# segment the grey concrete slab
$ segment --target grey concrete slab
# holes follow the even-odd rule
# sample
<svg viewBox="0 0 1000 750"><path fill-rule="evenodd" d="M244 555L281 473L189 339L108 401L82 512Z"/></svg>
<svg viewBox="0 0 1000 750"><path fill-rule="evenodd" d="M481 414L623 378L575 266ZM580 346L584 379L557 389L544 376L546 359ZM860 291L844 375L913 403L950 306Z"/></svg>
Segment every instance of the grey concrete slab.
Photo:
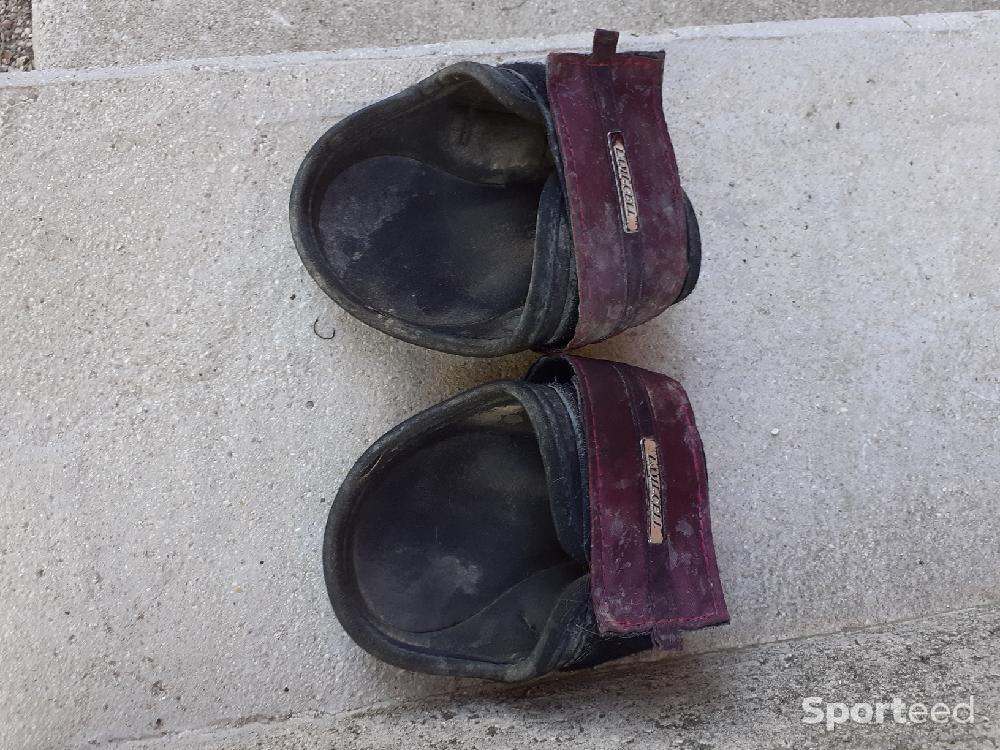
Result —
<svg viewBox="0 0 1000 750"><path fill-rule="evenodd" d="M289 181L307 145L338 117L451 61L447 48L429 54L398 50L378 59L309 55L142 68L0 76L0 270L6 288L0 299L0 580L0 747L47 747L224 726L311 712L333 713L469 689L471 683L402 673L366 657L340 630L324 597L318 555L325 512L345 471L368 442L411 413L480 380L521 372L530 355L486 363L418 350L355 323L318 292L298 263L284 218ZM733 623L686 639L693 654L910 618L998 600L997 442L1000 435L998 228L1000 130L998 124L1000 13L897 19L777 24L694 31L641 42L669 49L665 100L686 186L700 214L705 250L702 282L689 300L642 328L589 351L656 368L685 382L696 408L709 461L716 542ZM484 60L538 56L539 44L478 54Z"/></svg>
<svg viewBox="0 0 1000 750"><path fill-rule="evenodd" d="M543 36L584 31L598 26L648 34L670 27L830 17L867 17L1000 8L997 0L683 0L587 0L481 0L401 2L378 0L336 4L319 0L174 0L151 2L136 0L34 0L36 66L49 68L118 65L164 60L231 55L419 44L453 40Z"/></svg>
<svg viewBox="0 0 1000 750"><path fill-rule="evenodd" d="M1000 611L992 607L966 610L894 625L706 654L597 676L569 678L486 696L435 699L335 717L300 717L221 731L184 733L125 744L130 750L343 750L448 747L501 750L565 744L570 747L703 750L713 748L751 750L827 748L863 748L877 750L995 747L1000 738L1000 656L996 648ZM837 704L870 704L873 715L867 724L867 708L856 709L861 722L852 721ZM820 699L821 723L801 706L807 698ZM913 704L942 705L933 722ZM876 703L891 703L895 697L906 709L884 709L879 724ZM829 706L831 727L825 723Z"/></svg>

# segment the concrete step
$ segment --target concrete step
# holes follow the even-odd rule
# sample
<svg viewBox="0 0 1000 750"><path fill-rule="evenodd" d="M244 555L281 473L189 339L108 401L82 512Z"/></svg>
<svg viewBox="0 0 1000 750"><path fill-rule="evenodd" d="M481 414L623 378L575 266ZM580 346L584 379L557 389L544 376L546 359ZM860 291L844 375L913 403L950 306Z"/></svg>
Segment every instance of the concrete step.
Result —
<svg viewBox="0 0 1000 750"><path fill-rule="evenodd" d="M184 733L124 744L132 750L392 750L402 747L465 747L504 750L561 745L596 749L733 748L748 750L851 748L879 750L993 747L1000 738L996 709L1000 704L1000 661L995 638L1000 629L1000 608L982 607L884 626L719 652L589 676L570 676L541 685L507 690L500 695L440 698L395 706L392 711L370 710L332 717L300 716L277 722L261 722L234 729ZM853 722L845 709L856 703L871 705L872 722L864 723L868 708L855 709L862 722ZM819 724L813 711L803 711L803 699L822 711ZM943 703L948 710L940 709L932 722L926 710ZM889 704L878 723L877 702ZM903 706L893 713L893 698Z"/></svg>
<svg viewBox="0 0 1000 750"><path fill-rule="evenodd" d="M475 683L407 674L366 657L341 631L326 601L318 561L322 528L334 491L354 459L374 438L415 411L485 379L520 374L531 355L484 363L420 350L363 327L327 300L303 271L289 237L285 212L290 181L307 146L336 119L457 59L537 59L549 45L582 47L585 36L527 43L463 44L383 53L307 54L98 70L0 75L0 274L6 285L0 300L0 579L0 716L0 747L52 747L230 725L309 712L334 713L445 693L464 695ZM705 252L702 280L690 299L638 330L586 351L667 372L685 383L699 419L710 468L715 535L733 623L685 641L694 654L899 620L997 600L1000 590L997 445L1000 432L998 227L1000 131L997 124L999 12L686 30L634 42L668 50L665 104L687 189L700 215Z"/></svg>
<svg viewBox="0 0 1000 750"><path fill-rule="evenodd" d="M373 0L357 3L334 3L317 0L238 0L147 2L128 0L34 0L36 67L46 68L126 65L155 61L230 55L408 45L474 38L540 37L588 30L598 26L646 33L669 27L826 17L883 16L996 8L996 3L988 0L760 0L751 2L683 0L587 0L462 0L458 2L400 2Z"/></svg>

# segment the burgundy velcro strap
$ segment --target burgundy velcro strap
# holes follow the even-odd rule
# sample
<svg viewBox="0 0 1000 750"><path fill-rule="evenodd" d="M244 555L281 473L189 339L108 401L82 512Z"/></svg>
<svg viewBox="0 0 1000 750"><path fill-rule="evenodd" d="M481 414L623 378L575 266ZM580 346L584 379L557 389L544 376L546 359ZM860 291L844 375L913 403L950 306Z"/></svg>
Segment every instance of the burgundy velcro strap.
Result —
<svg viewBox="0 0 1000 750"><path fill-rule="evenodd" d="M662 110L663 53L615 53L618 33L600 30L595 33L593 54L551 53L547 63L547 92L554 115L568 201L579 288L579 317L571 348L598 341L650 319L678 299L687 274L687 233L682 194L674 155Z"/></svg>
<svg viewBox="0 0 1000 750"><path fill-rule="evenodd" d="M665 376L624 364L572 356L564 357L572 366L580 395L587 447L591 526L591 591L596 618L601 632L631 633L650 632L657 638L669 639L672 630L697 628L728 621L710 527L707 478L702 446L688 398L679 383Z"/></svg>

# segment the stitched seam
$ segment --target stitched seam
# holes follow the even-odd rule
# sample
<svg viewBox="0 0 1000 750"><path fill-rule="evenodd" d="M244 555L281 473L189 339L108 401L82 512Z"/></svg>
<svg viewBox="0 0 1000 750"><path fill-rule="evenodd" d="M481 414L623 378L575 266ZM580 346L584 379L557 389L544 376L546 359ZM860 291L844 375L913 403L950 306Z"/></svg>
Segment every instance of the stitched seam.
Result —
<svg viewBox="0 0 1000 750"><path fill-rule="evenodd" d="M685 285L686 275L690 270L687 252L689 239L686 218L683 189L681 185L680 174L675 153L663 110L662 88L663 82L663 77L661 73L661 83L655 94L656 102L655 110L661 113L660 117L655 118L656 128L662 138L667 152L672 159L674 171L677 175L677 185L678 193L676 200L671 202L678 211L675 218L683 231L683 247L685 262L685 275L681 278L677 292L678 296ZM666 306L667 308L676 300L676 295ZM663 311L664 307L659 310L656 314Z"/></svg>
<svg viewBox="0 0 1000 750"><path fill-rule="evenodd" d="M576 240L572 219L576 212L571 201L570 187L568 183L568 177L572 172L574 184L576 180L576 169L567 169L567 162L575 162L573 145L567 140L564 144L559 137L559 148L567 154L564 163L564 178L567 182L566 187L566 201L569 208L571 232L574 246L574 263L577 269L577 285L578 311L581 306L582 298L579 281L580 275L580 266L577 259L576 246ZM557 135L566 130L565 117L558 104L559 98L559 87L552 87L550 82L548 92L550 103L550 107L555 115ZM578 312L578 319L571 343L576 343L580 335L580 317Z"/></svg>
<svg viewBox="0 0 1000 750"><path fill-rule="evenodd" d="M590 74L588 78L591 88L591 98L598 106L597 111L604 133L608 132L610 127L607 117L607 108L603 105L610 104L612 111L616 109L616 99L614 95L613 76L613 63L604 62L589 64ZM628 322L632 316L633 303L630 296L631 288L626 241L619 230L617 234L620 263L620 273L624 282L622 308L611 331L605 335L611 335L628 327ZM599 87L594 79L594 71L600 69L606 70L609 84L607 88L607 100L598 93ZM614 165L608 156L608 166L612 173L612 181L618 180L614 175ZM616 189L615 198L620 204L621 198Z"/></svg>
<svg viewBox="0 0 1000 750"><path fill-rule="evenodd" d="M550 83L549 97L550 105L556 116L557 131L560 135L567 130L565 118L558 103L559 99L558 87L552 88ZM582 61L564 59L560 64L594 67L605 63L592 62L589 56ZM575 151L568 138L564 144L560 137L560 148L565 151L567 161L575 162ZM614 328L610 332L602 330L597 331L598 340L603 340L621 330L622 317L619 315ZM625 284L623 306L623 315L628 305L628 276L624 274ZM572 191L567 183L567 201L570 205L570 212L571 220L575 212L572 207ZM571 343L580 344L580 317ZM578 306L582 307L582 296L580 292L580 267L577 262L578 294L579 299ZM619 242L620 257L624 266L625 260L625 251L623 243ZM594 332L585 325L584 338L588 340L592 338ZM576 168L564 169L565 175L573 174L574 183L576 179ZM592 85L589 89L592 102L594 99ZM576 240L574 232L574 256L576 256L575 248ZM604 124L604 119L601 115L600 120Z"/></svg>
<svg viewBox="0 0 1000 750"><path fill-rule="evenodd" d="M638 244L641 256L639 260L637 291L633 305L629 309L629 314L626 322L628 326L635 325L637 315L637 308L641 309L645 290L645 254L646 244L645 240L638 239ZM635 192L636 210L640 211L643 200L633 184L633 191ZM658 89L655 96L659 101L662 97ZM662 113L662 101L660 101L659 106ZM662 73L660 79L660 87L662 87Z"/></svg>
<svg viewBox="0 0 1000 750"><path fill-rule="evenodd" d="M594 501L598 494L594 483L599 475L598 470L599 454L593 422L594 411L592 394L588 380L582 369L571 362L578 378L584 399L583 417L587 431L589 445L595 446L593 450L588 450L588 490L590 495L591 527L591 556L597 558L597 567L591 562L591 597L592 603L595 576L600 588L604 588L603 542L602 525L593 523L594 509ZM594 602L595 616L597 613L597 606Z"/></svg>
<svg viewBox="0 0 1000 750"><path fill-rule="evenodd" d="M669 624L689 624L709 621L719 617L721 613L715 611L703 616L670 618L656 620L626 621L613 620L614 624L621 627L626 628L645 627L654 625Z"/></svg>
<svg viewBox="0 0 1000 750"><path fill-rule="evenodd" d="M619 243L622 253L623 273L625 280L625 303L616 327L619 332L633 326L636 316L636 309L641 303L643 297L644 285L643 263L639 264L636 275L635 293L631 295L632 289L631 269L633 266L634 256L628 252L630 245L637 246L641 256L645 243L642 238L640 228L640 234L630 238L619 232ZM616 83L614 74L619 62L608 63L608 76L610 85L608 92L614 114L618 112L618 99L616 95ZM642 202L633 185L637 210ZM605 121L603 129L608 130L612 125ZM617 192L617 198L620 204L622 200L621 193ZM609 165L614 171L614 164ZM633 168L631 163L628 168Z"/></svg>

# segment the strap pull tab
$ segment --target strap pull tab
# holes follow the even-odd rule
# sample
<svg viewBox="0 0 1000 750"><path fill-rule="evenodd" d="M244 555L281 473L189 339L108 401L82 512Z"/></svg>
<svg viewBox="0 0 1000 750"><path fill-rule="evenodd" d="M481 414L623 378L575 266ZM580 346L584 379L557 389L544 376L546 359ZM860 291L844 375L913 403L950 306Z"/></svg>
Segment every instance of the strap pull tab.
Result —
<svg viewBox="0 0 1000 750"><path fill-rule="evenodd" d="M654 625L651 631L652 642L655 647L663 651L680 651L682 647L680 631L675 627L667 625Z"/></svg>
<svg viewBox="0 0 1000 750"><path fill-rule="evenodd" d="M600 29L596 29L594 33L593 42L592 57L600 59L604 59L612 57L615 53L619 37L619 32L611 30Z"/></svg>

